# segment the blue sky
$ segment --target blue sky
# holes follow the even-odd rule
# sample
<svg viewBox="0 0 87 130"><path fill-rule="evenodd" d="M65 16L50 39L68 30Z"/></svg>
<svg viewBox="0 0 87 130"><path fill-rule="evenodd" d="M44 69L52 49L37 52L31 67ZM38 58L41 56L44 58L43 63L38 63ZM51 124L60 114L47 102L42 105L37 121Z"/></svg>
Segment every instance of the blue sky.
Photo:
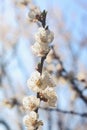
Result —
<svg viewBox="0 0 87 130"><path fill-rule="evenodd" d="M59 8L63 11L63 15L64 14L67 21L67 23L69 27L70 28L74 29L74 30L76 34L76 30L78 30L78 28L82 27L82 20L80 20L84 17L82 16L87 16L87 10L83 8L82 7L79 3L74 0L42 0L44 1L40 0L42 1L38 0L35 0L35 1L37 4L38 5L43 9L47 9L49 5L50 6L52 7L53 6L56 8L60 7ZM85 18L84 24L85 22L85 26L86 25L85 20L87 22ZM72 16L74 16L74 20L73 17ZM72 25L73 23L73 27Z"/></svg>

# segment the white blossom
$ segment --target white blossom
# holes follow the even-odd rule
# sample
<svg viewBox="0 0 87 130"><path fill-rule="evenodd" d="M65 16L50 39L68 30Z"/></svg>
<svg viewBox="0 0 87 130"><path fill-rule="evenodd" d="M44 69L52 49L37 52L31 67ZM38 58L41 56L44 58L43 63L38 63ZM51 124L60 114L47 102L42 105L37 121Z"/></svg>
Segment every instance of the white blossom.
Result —
<svg viewBox="0 0 87 130"><path fill-rule="evenodd" d="M48 29L46 29L42 27L41 27L37 30L39 31L35 34L35 38L36 42L40 43L41 45L41 43L48 44L52 42L54 38L54 36L53 32Z"/></svg>
<svg viewBox="0 0 87 130"><path fill-rule="evenodd" d="M45 86L54 87L55 87L55 83L52 76L46 71L45 70L42 74L42 77L43 83Z"/></svg>
<svg viewBox="0 0 87 130"><path fill-rule="evenodd" d="M38 14L38 17L41 13L40 8L35 6L33 7L31 7L29 12L28 15L29 21L33 22L37 21L36 17Z"/></svg>
<svg viewBox="0 0 87 130"><path fill-rule="evenodd" d="M32 49L33 53L37 56L43 57L44 56L49 52L50 48L48 44L52 42L54 38L54 36L53 32L48 29L44 29L43 27L40 27L38 31L35 35L35 39L36 41L32 47Z"/></svg>
<svg viewBox="0 0 87 130"><path fill-rule="evenodd" d="M45 98L47 99L47 102L49 106L54 107L56 106L57 99L57 95L54 89L52 88L47 87L44 91L43 93Z"/></svg>
<svg viewBox="0 0 87 130"><path fill-rule="evenodd" d="M32 50L35 55L41 57L45 56L49 51L50 49L48 45L44 43L41 43L41 44L37 42L32 46Z"/></svg>
<svg viewBox="0 0 87 130"><path fill-rule="evenodd" d="M28 83L28 87L35 92L41 92L41 91L46 89L48 87L46 86L53 87L55 86L55 84L53 80L48 72L43 72L41 76L40 73L38 71L34 71L36 72L33 72L31 76L27 82Z"/></svg>
<svg viewBox="0 0 87 130"><path fill-rule="evenodd" d="M36 123L36 122L38 119L38 114L36 112L32 111L28 114L30 115L26 115L23 119L23 123L24 123L26 127L28 127L32 126L32 129Z"/></svg>
<svg viewBox="0 0 87 130"><path fill-rule="evenodd" d="M39 87L41 83L40 82L40 73L38 71L34 71L36 72L33 72L30 78L28 79L27 84L29 88L35 92L39 92L40 91L40 87Z"/></svg>
<svg viewBox="0 0 87 130"><path fill-rule="evenodd" d="M39 126L43 125L42 121L38 121L38 114L36 112L32 111L31 111L29 115L27 115L23 118L23 122L28 129L29 130L36 130L34 129L39 128Z"/></svg>
<svg viewBox="0 0 87 130"><path fill-rule="evenodd" d="M23 101L23 105L26 110L34 111L35 110L39 107L40 103L40 99L34 96L27 96L25 97L24 97Z"/></svg>

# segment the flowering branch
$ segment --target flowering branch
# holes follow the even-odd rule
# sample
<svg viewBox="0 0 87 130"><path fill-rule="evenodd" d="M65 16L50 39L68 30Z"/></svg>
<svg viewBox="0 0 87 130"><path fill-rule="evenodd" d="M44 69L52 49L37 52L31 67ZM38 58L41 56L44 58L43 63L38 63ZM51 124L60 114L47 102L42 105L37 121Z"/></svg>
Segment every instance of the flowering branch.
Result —
<svg viewBox="0 0 87 130"><path fill-rule="evenodd" d="M53 32L49 30L48 26L46 26L46 18L47 12L45 10L42 12L36 7L33 8L31 8L30 11L28 15L29 19L31 22L35 22L39 23L41 27L39 27L38 31L35 35L35 39L36 41L34 45L32 46L32 50L35 55L41 58L41 62L37 65L36 71L32 74L27 83L28 83L28 87L37 94L37 97L33 96L30 96L24 97L23 101L23 105L25 109L29 114L28 114L24 117L23 121L27 128L31 130L38 130L41 125L42 127L43 123L40 119L39 121L39 115L38 110L40 106L41 101L43 101L49 105L49 106L54 107L55 107L57 99L57 95L54 89L55 85L55 84L52 77L47 71L43 71L43 65L46 58L50 50L50 48L49 44L53 41L54 37L54 36Z"/></svg>
<svg viewBox="0 0 87 130"><path fill-rule="evenodd" d="M75 116L79 116L85 118L83 117L87 118L87 113L86 112L84 113L79 113L72 110L67 110L69 111L65 110L62 110L58 108L54 109L48 108L38 107L41 109L46 111L50 111L59 112L65 114L70 114ZM13 98L15 97L12 98L8 100L4 100L3 102L3 105L8 106L6 107L12 108L16 106L21 107L22 107L22 105L18 100L17 102L17 98Z"/></svg>

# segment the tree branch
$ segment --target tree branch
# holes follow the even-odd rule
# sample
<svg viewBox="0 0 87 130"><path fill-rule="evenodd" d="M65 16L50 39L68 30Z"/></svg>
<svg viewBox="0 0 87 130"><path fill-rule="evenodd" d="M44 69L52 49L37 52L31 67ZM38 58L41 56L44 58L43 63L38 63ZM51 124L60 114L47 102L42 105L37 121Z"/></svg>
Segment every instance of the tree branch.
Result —
<svg viewBox="0 0 87 130"><path fill-rule="evenodd" d="M70 110L71 111L66 110L62 110L58 108L54 109L50 108L44 108L40 107L40 109L48 111L60 112L60 113L73 115L83 117L87 118L87 113L81 113Z"/></svg>
<svg viewBox="0 0 87 130"><path fill-rule="evenodd" d="M61 66L61 70L58 71L60 77L61 75L63 78L68 80L71 84L73 89L77 92L79 96L85 103L87 106L87 98L83 95L82 91L78 88L78 83L77 85L76 81L79 82L79 80L73 75L70 76L70 75L65 68L64 69L63 63L60 58L56 53L54 47L55 46L52 46L53 54L55 59L58 60L58 61ZM85 81L85 80L84 79L84 81ZM83 81L82 80L82 82L83 82Z"/></svg>

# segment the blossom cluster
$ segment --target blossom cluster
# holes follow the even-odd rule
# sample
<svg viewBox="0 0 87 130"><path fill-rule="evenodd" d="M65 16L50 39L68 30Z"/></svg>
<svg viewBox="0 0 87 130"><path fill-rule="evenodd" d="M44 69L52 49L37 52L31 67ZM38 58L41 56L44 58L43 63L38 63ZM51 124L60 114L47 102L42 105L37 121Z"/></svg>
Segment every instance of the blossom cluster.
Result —
<svg viewBox="0 0 87 130"><path fill-rule="evenodd" d="M53 41L54 37L54 36L53 32L48 29L46 29L42 27L41 26L38 30L38 31L35 35L35 39L36 41L32 47L32 50L35 55L42 57L46 55L49 51L50 49L49 44Z"/></svg>
<svg viewBox="0 0 87 130"><path fill-rule="evenodd" d="M23 101L23 105L26 112L30 113L30 114L25 116L23 121L27 128L29 127L30 130L34 130L37 126L38 129L40 125L41 126L43 124L42 121L40 121L38 120L39 116L36 111L37 111L37 110L40 106L40 102L42 101L46 102L49 106L54 107L55 107L57 99L57 96L55 90L54 91L55 84L52 78L48 72L43 72L41 76L40 73L38 71L34 71L36 72L33 72L31 76L28 80L27 82L28 86L28 88L37 93L39 93L39 97L32 96L28 96L24 97ZM35 117L32 117L33 116ZM33 129L30 129L31 128Z"/></svg>
<svg viewBox="0 0 87 130"><path fill-rule="evenodd" d="M24 117L23 121L26 126L28 129L29 130L34 130L38 129L39 126L43 125L42 121L38 121L38 114L36 112L32 111L29 113L29 114Z"/></svg>
<svg viewBox="0 0 87 130"><path fill-rule="evenodd" d="M54 83L53 78L47 71L43 71L43 66L40 66L40 68L39 68L33 72L27 82L27 85L29 89L36 93L37 93L37 97L32 95L33 96L28 96L24 97L23 102L23 106L25 110L28 114L24 117L23 121L28 130L35 130L39 129L39 127L43 125L42 121L40 120L39 119L38 109L39 109L41 101L46 102L50 107L54 107L56 106L57 96L55 90L54 91L55 85L55 81ZM46 56L49 52L50 48L49 44L53 41L54 37L54 35L52 31L50 31L48 27L42 26L41 28L40 26L35 36L35 42L33 46L32 45L32 50L34 54L38 57L41 57L41 60L44 56L46 59ZM40 16L42 14L40 10L36 8L32 9L31 9L28 15L30 21L34 22L39 20ZM43 16L40 18L44 18ZM39 64L41 65L43 63ZM41 19L40 20L41 22ZM40 69L42 70L39 70Z"/></svg>
<svg viewBox="0 0 87 130"><path fill-rule="evenodd" d="M40 99L41 99L44 101L46 98L46 102L47 102L49 106L54 107L56 103L57 97L56 93L54 89L55 85L55 81L54 83L53 79L48 72L43 72L41 76L40 73L37 71L35 71L31 76L27 82L29 89L31 89L33 91L37 93L40 93L40 97L41 95ZM39 102L37 101L36 101L37 103ZM43 96L43 99L42 98Z"/></svg>

